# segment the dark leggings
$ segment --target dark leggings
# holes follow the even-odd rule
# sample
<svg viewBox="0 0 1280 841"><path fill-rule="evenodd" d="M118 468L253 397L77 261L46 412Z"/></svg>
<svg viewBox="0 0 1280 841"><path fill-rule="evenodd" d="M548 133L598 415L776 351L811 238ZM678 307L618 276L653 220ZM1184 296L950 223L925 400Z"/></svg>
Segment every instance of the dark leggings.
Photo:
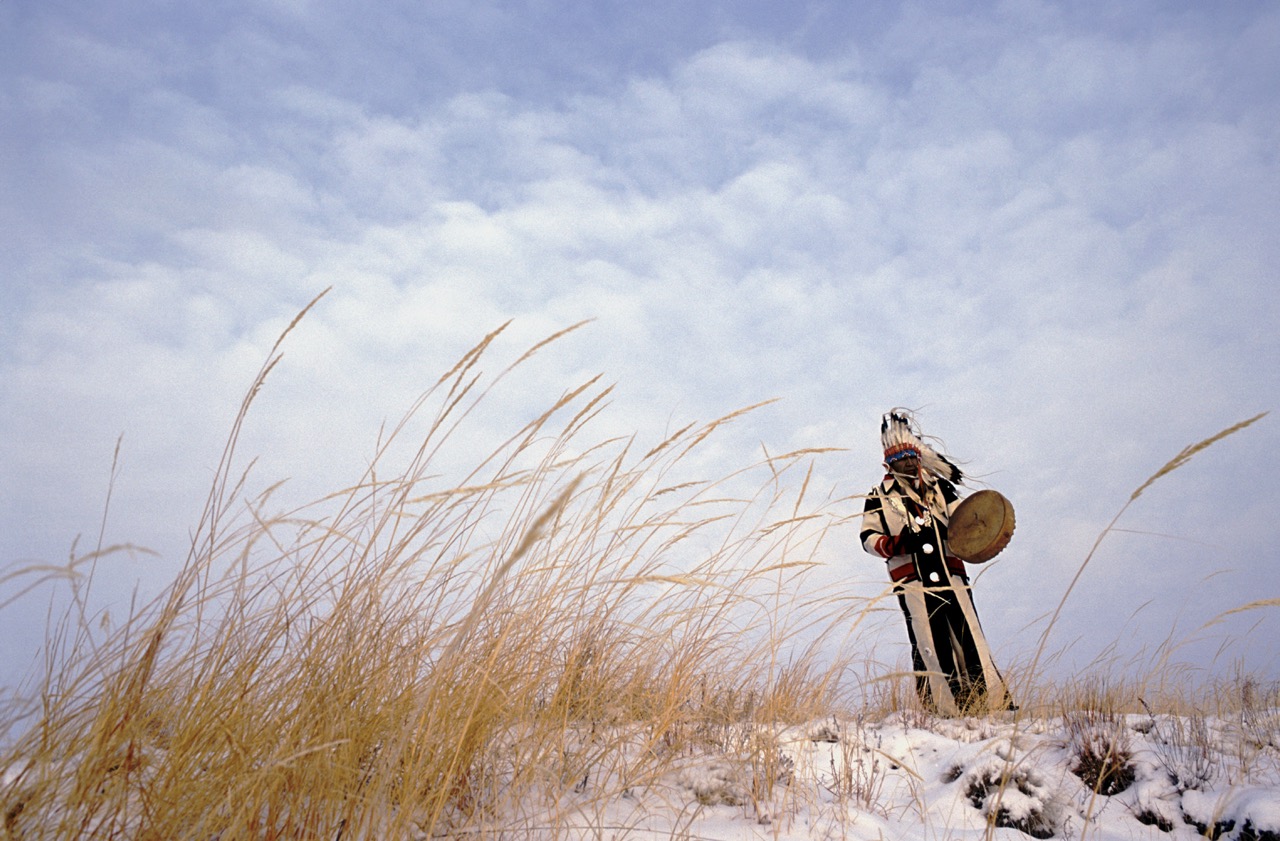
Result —
<svg viewBox="0 0 1280 841"><path fill-rule="evenodd" d="M955 591L949 588L926 588L925 596L929 619L929 630L941 670L945 674L956 704L962 710L985 694L986 686L981 660L972 631L957 601ZM904 597L899 593L899 602L905 618L912 650L913 669L917 672L916 691L926 708L933 709L934 705L927 678L923 673L926 668L919 651L919 641Z"/></svg>

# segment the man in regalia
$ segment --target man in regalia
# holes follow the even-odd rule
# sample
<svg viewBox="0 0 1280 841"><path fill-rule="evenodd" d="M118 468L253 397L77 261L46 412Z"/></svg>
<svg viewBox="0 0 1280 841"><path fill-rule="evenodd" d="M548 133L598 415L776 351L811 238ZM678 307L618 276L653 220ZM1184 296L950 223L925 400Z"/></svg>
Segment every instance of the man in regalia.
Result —
<svg viewBox="0 0 1280 841"><path fill-rule="evenodd" d="M860 534L865 551L885 559L890 579L906 620L918 695L927 710L948 716L1014 708L1000 674L995 667L975 609L964 562L948 551L947 526L960 498L955 486L963 482L963 472L946 456L927 444L909 410L896 408L882 417L881 436L887 472L882 482L867 494Z"/></svg>

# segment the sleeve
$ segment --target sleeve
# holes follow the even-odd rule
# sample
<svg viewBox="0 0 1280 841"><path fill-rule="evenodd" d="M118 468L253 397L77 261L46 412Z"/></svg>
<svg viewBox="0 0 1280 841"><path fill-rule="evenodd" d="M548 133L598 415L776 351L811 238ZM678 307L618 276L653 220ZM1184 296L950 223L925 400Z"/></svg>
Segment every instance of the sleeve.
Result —
<svg viewBox="0 0 1280 841"><path fill-rule="evenodd" d="M888 528L883 512L883 503L880 494L874 491L867 496L865 503L860 536L864 550L870 554L883 558L888 558L894 555L894 538L887 534Z"/></svg>

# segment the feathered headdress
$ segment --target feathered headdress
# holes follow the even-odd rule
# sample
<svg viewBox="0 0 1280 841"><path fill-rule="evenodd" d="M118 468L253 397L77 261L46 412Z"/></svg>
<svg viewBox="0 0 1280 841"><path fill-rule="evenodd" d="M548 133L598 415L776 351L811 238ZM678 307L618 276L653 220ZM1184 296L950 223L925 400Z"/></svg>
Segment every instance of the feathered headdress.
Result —
<svg viewBox="0 0 1280 841"><path fill-rule="evenodd" d="M923 469L938 477L946 479L953 483L962 483L964 474L949 458L939 453L926 443L910 411L902 408L895 408L882 416L881 435L886 464L892 466L893 462L908 455L913 455L919 458Z"/></svg>

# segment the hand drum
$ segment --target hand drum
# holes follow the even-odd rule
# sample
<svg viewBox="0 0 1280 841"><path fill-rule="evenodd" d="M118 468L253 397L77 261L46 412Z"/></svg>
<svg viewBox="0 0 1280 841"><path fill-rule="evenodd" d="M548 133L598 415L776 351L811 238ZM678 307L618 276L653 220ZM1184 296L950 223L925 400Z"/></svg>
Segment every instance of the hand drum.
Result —
<svg viewBox="0 0 1280 841"><path fill-rule="evenodd" d="M1003 550L1010 540L1015 528L1015 517L1012 505L1003 495L993 490L980 490L966 497L951 515L948 527L948 543L951 553L970 563L983 563L994 557Z"/></svg>

